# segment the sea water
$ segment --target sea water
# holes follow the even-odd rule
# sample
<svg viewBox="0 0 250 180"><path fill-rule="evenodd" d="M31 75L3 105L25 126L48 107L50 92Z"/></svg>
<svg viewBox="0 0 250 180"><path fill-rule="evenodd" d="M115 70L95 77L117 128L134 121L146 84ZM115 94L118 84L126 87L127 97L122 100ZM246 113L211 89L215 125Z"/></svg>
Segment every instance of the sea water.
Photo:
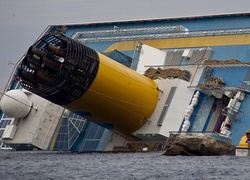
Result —
<svg viewBox="0 0 250 180"><path fill-rule="evenodd" d="M67 179L72 180L76 179L83 180L97 180L101 179L118 180L135 180L139 179L154 180L164 180L168 179L173 180L203 180L207 179L238 180L246 180L250 179L250 157L222 156L163 156L163 152L143 153L75 153L55 152L33 151L0 151L0 179L5 180L16 180L21 179L23 180L32 179L36 180L41 179L53 179L62 180Z"/></svg>

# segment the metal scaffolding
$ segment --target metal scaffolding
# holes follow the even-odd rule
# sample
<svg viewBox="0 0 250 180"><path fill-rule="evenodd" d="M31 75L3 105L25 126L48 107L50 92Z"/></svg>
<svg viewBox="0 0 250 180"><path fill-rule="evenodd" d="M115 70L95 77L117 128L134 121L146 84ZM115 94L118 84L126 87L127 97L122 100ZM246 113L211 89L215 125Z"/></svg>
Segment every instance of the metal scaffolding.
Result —
<svg viewBox="0 0 250 180"><path fill-rule="evenodd" d="M183 68L181 67L190 68L204 68L209 67L214 68L218 68L235 67L250 67L250 63L246 63L242 62L244 63L229 63L213 64L206 64L202 63L196 64L189 64L173 65L149 65L144 67L159 68Z"/></svg>
<svg viewBox="0 0 250 180"><path fill-rule="evenodd" d="M112 29L97 30L81 31L77 31L73 34L72 38L75 39L80 39L85 37L86 36L98 36L107 35L111 35L115 34L115 35L119 34L123 34L140 33L146 33L150 32L151 33L162 32L166 32L185 31L186 29L186 28L180 25L172 25L170 26L147 26L143 27L125 28L121 28L117 26L113 26L115 27Z"/></svg>

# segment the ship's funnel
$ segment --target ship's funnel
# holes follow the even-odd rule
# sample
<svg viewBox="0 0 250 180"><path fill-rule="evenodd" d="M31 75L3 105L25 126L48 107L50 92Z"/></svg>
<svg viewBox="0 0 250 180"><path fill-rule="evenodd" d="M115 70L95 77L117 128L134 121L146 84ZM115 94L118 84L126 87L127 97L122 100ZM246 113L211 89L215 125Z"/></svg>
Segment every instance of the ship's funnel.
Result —
<svg viewBox="0 0 250 180"><path fill-rule="evenodd" d="M82 44L62 34L47 34L35 43L28 51L22 63L19 73L23 87L36 94L54 103L58 104L95 122L105 127L110 127L125 135L129 135L144 125L153 113L157 103L159 93L157 85L154 81L136 72ZM31 64L37 67L33 68Z"/></svg>

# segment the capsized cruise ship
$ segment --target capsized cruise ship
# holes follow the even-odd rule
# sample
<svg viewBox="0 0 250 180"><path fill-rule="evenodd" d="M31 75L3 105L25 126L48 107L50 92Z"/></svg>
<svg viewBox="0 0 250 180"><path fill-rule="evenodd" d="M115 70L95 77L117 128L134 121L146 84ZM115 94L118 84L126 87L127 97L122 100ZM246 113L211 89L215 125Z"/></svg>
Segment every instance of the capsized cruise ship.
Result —
<svg viewBox="0 0 250 180"><path fill-rule="evenodd" d="M36 42L29 47L19 62L1 100L2 117L0 123L0 133L2 142L16 149L70 150L75 151L117 151L165 150L173 138L179 134L192 135L206 134L231 143L237 146L250 128L249 113L250 67L250 13L235 13L189 17L149 19L81 24L50 25Z"/></svg>

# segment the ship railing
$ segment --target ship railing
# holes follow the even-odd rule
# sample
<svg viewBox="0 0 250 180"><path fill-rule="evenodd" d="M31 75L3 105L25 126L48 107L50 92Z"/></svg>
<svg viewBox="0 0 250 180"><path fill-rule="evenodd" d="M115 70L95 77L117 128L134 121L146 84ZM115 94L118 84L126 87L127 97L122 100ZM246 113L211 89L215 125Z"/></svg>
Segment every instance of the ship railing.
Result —
<svg viewBox="0 0 250 180"><path fill-rule="evenodd" d="M238 28L218 29L206 30L192 31L188 31L184 30L175 32L168 32L168 28L166 32L161 32L159 28L155 27L157 28L151 29L147 28L141 29L126 29L126 31L117 30L117 29L113 30L109 30L97 32L98 31L84 32L76 32L73 36L73 38L83 43L84 42L91 42L112 41L118 41L139 40L160 39L181 38L200 37L215 36L236 35L246 34L250 34L250 29L249 27L243 28ZM126 34L118 34L122 32ZM94 34L98 34L98 36L96 35Z"/></svg>

